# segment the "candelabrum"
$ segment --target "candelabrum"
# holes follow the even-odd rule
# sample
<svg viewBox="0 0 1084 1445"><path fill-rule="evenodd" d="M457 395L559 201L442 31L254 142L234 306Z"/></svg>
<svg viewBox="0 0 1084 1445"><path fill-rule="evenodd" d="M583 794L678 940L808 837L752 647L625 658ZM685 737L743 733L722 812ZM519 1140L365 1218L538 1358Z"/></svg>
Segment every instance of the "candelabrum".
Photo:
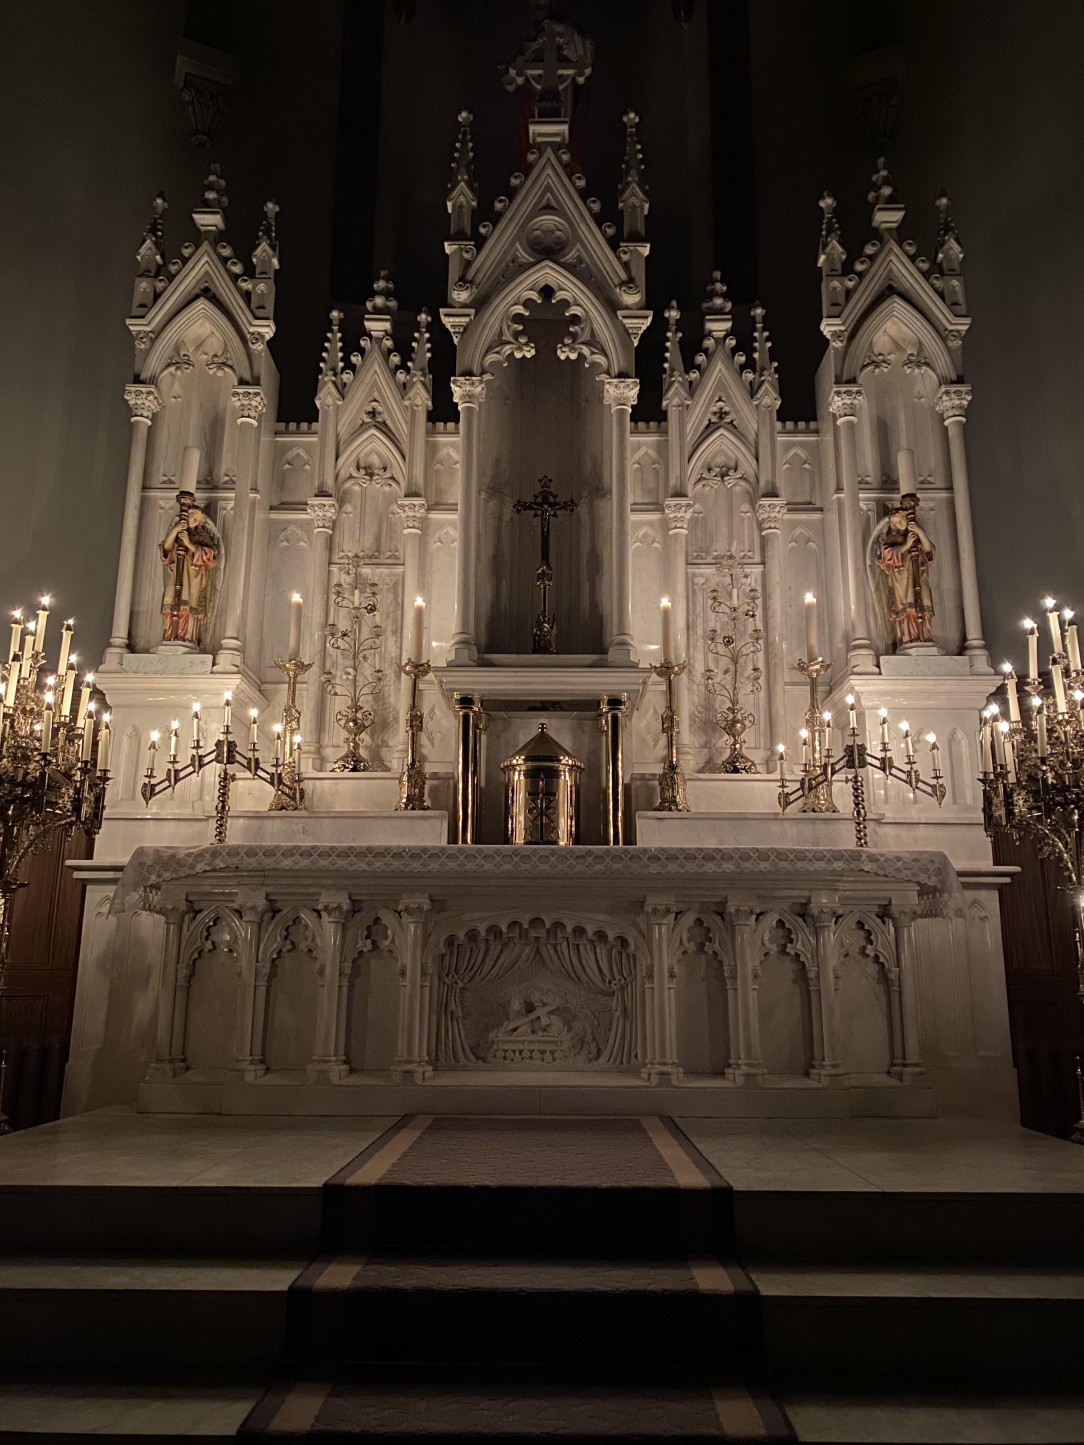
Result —
<svg viewBox="0 0 1084 1445"><path fill-rule="evenodd" d="M819 714L813 739L809 737L809 727L803 729L803 765L799 781L788 790L785 775L785 749L779 745L779 803L781 812L800 800L803 812L839 812L832 799L832 783L841 771L849 771L856 848L868 848L868 818L865 799L864 771L872 768L907 785L913 793L931 797L941 806L946 792L941 772L939 748L934 733L926 736L930 748L933 782L920 777L911 730L906 723L901 724L905 757L904 764L898 764L891 753L886 709L880 709L880 750L875 754L859 738L855 700L850 694L847 698L849 714L847 741L841 754L833 758L831 743L831 716L827 713ZM814 795L826 796L831 808L819 804L806 808L806 802Z"/></svg>
<svg viewBox="0 0 1084 1445"><path fill-rule="evenodd" d="M221 732L211 747L203 746L201 703L192 705L192 739L186 762L179 761L179 723L173 722L169 731L168 755L163 776L157 776L156 764L161 734L151 731L141 795L146 805L166 791L173 793L180 782L201 774L206 767L218 765L219 773L215 793L214 844L226 843L235 767L274 789L270 811L297 810L304 806L300 732L295 731L301 720L293 695L298 674L313 664L295 661L278 665L288 672L288 695L282 722L274 726L274 750L271 765L265 765L259 755L257 710L251 709L248 747L242 748L232 727L232 694L225 694Z"/></svg>
<svg viewBox="0 0 1084 1445"><path fill-rule="evenodd" d="M660 799L654 811L667 812L690 812L687 796L686 778L678 760L677 740L679 729L679 719L674 707L674 681L686 668L686 661L678 662L664 662L660 664L652 664L654 675L664 678L666 689L666 706L662 715L661 726L667 740L667 757L659 776Z"/></svg>
<svg viewBox="0 0 1084 1445"><path fill-rule="evenodd" d="M429 674L432 665L427 661L412 661L408 660L399 665L402 673L410 679L410 697L406 720L407 732L407 746L406 757L399 781L399 799L395 811L423 811L429 808L426 798L427 777L418 755L418 740L423 724L423 714L418 705L418 689L420 680Z"/></svg>
<svg viewBox="0 0 1084 1445"><path fill-rule="evenodd" d="M709 591L710 610L722 619L722 628L712 627L706 636L709 656L719 661L720 667L707 669L704 680L709 694L720 699L723 705L716 715L717 724L730 740L730 749L719 770L725 774L757 773L757 766L744 750L743 741L745 734L755 721L755 714L742 705L742 696L756 697L761 691L761 669L756 660L762 650L763 634L757 625L759 593L746 570L730 552L720 561L721 583ZM739 637L744 625L745 637Z"/></svg>
<svg viewBox="0 0 1084 1445"><path fill-rule="evenodd" d="M17 876L24 862L57 833L67 837L78 827L90 838L101 829L112 739L108 712L97 722L97 706L92 697L93 676L87 674L79 695L75 696L75 657L69 653L73 624L63 624L57 673L42 679L48 600L44 597L35 622L23 625L20 612L13 615L11 649L4 673L0 718L0 995L5 991L13 904L16 895L26 882Z"/></svg>
<svg viewBox="0 0 1084 1445"><path fill-rule="evenodd" d="M809 700L801 733L803 748L803 780L816 778L823 772L830 757L830 714L821 713L818 695L818 679L830 666L824 658L818 656L809 660L800 658L796 664L797 669L807 680L809 688ZM800 811L806 813L838 813L832 794L830 776L817 781L810 781L810 785L803 793Z"/></svg>
<svg viewBox="0 0 1084 1445"><path fill-rule="evenodd" d="M989 705L981 715L980 747L984 821L987 835L1004 834L1017 843L1028 840L1040 856L1055 863L1073 900L1079 993L1084 1002L1084 713L1084 673L1073 613L1067 609L1059 616L1053 599L1044 600L1051 635L1050 688L1045 686L1038 669L1038 626L1027 619L1028 675L1022 685L1027 700L1022 699L1012 664L1005 664L1007 719L997 704ZM1080 1094L1080 1118L1072 1138L1084 1144L1084 1094ZM1079 1059L1077 1067L1078 1092L1081 1084Z"/></svg>
<svg viewBox="0 0 1084 1445"><path fill-rule="evenodd" d="M360 750L359 740L376 718L366 699L374 698L382 691L385 675L378 667L366 672L366 666L380 650L384 628L372 620L380 610L376 583L364 583L362 573L364 561L359 554L350 554L341 563L340 579L332 589L333 606L347 614L348 622L344 628L331 623L327 630L328 647L334 652L342 654L344 660L339 678L332 668L323 674L322 681L327 695L345 700L345 704L335 715L335 721L343 729L347 749L332 766L331 772L350 773L369 771L370 764Z"/></svg>

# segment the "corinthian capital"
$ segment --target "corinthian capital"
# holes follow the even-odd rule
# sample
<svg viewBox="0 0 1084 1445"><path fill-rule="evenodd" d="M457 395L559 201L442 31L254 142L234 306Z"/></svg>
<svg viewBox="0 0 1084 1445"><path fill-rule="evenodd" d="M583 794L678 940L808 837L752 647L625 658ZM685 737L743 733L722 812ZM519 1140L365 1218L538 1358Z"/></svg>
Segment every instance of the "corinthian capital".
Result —
<svg viewBox="0 0 1084 1445"><path fill-rule="evenodd" d="M963 419L972 396L972 387L967 384L942 385L935 399L935 406L946 422L956 419Z"/></svg>
<svg viewBox="0 0 1084 1445"><path fill-rule="evenodd" d="M688 533L691 520L696 510L696 505L690 498L667 498L664 503L664 511L666 516L669 532L674 533Z"/></svg>
<svg viewBox="0 0 1084 1445"><path fill-rule="evenodd" d="M258 387L242 386L234 388L231 394L231 403L237 412L238 422L256 425L259 418L266 411L266 400L262 389Z"/></svg>
<svg viewBox="0 0 1084 1445"><path fill-rule="evenodd" d="M759 915L755 907L742 904L726 905L725 914L728 921L736 927L753 927Z"/></svg>
<svg viewBox="0 0 1084 1445"><path fill-rule="evenodd" d="M149 424L161 405L161 397L155 385L133 384L125 387L124 397L131 410L131 421L143 421Z"/></svg>
<svg viewBox="0 0 1084 1445"><path fill-rule="evenodd" d="M489 378L486 374L478 376L457 376L451 378L451 386L453 397L457 406L470 405L479 406L485 398L486 386Z"/></svg>
<svg viewBox="0 0 1084 1445"><path fill-rule="evenodd" d="M331 498L318 497L308 499L307 504L307 510L312 522L314 531L318 532L322 531L331 532L334 527L338 509L335 500Z"/></svg>
<svg viewBox="0 0 1084 1445"><path fill-rule="evenodd" d="M851 418L856 418L863 398L862 388L858 386L837 386L833 390L829 403L830 410L836 417L838 422Z"/></svg>
<svg viewBox="0 0 1084 1445"><path fill-rule="evenodd" d="M762 531L779 531L785 517L787 509L785 501L774 499L765 499L757 503L756 514Z"/></svg>
<svg viewBox="0 0 1084 1445"><path fill-rule="evenodd" d="M606 377L602 379L605 403L612 408L623 407L631 408L637 399L639 387L639 380L635 378L614 378Z"/></svg>
<svg viewBox="0 0 1084 1445"><path fill-rule="evenodd" d="M398 514L401 518L404 532L421 532L427 513L427 502L422 498L413 497L400 499L396 508Z"/></svg>

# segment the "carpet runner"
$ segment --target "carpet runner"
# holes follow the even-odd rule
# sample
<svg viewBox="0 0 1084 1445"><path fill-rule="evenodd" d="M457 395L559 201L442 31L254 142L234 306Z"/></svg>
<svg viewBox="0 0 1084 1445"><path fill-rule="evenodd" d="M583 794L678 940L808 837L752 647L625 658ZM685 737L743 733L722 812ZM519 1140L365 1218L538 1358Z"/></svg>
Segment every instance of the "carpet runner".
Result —
<svg viewBox="0 0 1084 1445"><path fill-rule="evenodd" d="M410 1116L401 1120L324 1186L324 1253L298 1277L290 1291L284 1378L260 1400L241 1429L242 1436L291 1440L368 1436L389 1442L431 1437L446 1442L552 1437L562 1440L793 1440L786 1417L761 1385L760 1298L732 1257L731 1189L669 1118L549 1119Z"/></svg>

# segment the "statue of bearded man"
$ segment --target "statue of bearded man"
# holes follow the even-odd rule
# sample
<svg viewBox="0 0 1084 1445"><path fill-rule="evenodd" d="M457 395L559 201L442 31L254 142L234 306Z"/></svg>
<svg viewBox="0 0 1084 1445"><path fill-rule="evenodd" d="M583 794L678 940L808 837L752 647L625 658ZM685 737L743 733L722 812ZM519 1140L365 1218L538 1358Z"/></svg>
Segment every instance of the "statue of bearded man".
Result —
<svg viewBox="0 0 1084 1445"><path fill-rule="evenodd" d="M182 491L177 494L178 514L160 545L160 553L165 571L165 585L162 606L163 642L187 642L197 648L205 636L215 602L223 547L221 533L197 503L193 492Z"/></svg>

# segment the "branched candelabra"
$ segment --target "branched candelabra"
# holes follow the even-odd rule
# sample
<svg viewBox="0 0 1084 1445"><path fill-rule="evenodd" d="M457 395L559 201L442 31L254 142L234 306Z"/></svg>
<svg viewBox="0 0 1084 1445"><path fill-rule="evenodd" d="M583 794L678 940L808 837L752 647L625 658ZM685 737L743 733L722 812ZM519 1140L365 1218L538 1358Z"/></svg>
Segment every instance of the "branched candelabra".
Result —
<svg viewBox="0 0 1084 1445"><path fill-rule="evenodd" d="M42 679L49 598L42 598L35 621L23 624L21 611L13 614L10 654L5 670L0 715L0 994L5 989L13 900L25 881L17 877L22 864L57 832L68 836L79 826L89 838L101 828L112 740L109 713L96 725L96 706L92 698L93 675L87 674L77 699L75 695L75 656L70 653L72 622L63 624L57 673Z"/></svg>
<svg viewBox="0 0 1084 1445"><path fill-rule="evenodd" d="M756 720L754 713L742 705L743 696L756 697L761 691L761 669L756 660L762 649L763 634L757 625L759 593L746 569L731 552L720 561L721 584L712 587L709 597L711 611L721 618L722 627L712 627L707 634L708 653L721 664L705 671L705 684L709 693L723 702L716 716L717 724L730 740L730 751L719 768L723 774L757 773L758 769L743 747L744 735Z"/></svg>
<svg viewBox="0 0 1084 1445"><path fill-rule="evenodd" d="M380 648L385 629L373 620L380 609L376 583L365 583L362 574L364 559L357 553L343 558L339 579L332 590L333 606L347 615L347 625L329 624L327 631L328 646L334 652L342 654L344 660L339 677L332 668L321 676L327 695L345 700L345 705L336 712L335 721L343 729L347 749L332 766L331 772L350 773L369 771L370 763L360 750L359 739L375 720L375 713L365 700L379 696L386 676L382 669L370 666Z"/></svg>
<svg viewBox="0 0 1084 1445"><path fill-rule="evenodd" d="M802 730L803 754L802 771L798 782L788 790L785 774L785 748L779 745L779 805L782 812L801 800L801 812L839 812L832 798L832 782L840 772L849 771L856 847L868 848L868 819L865 800L864 770L869 767L906 784L912 792L931 797L941 806L946 792L942 777L939 748L934 733L927 734L931 757L933 781L929 782L920 776L914 749L914 739L907 722L900 723L906 760L901 766L891 754L886 708L879 709L880 729L879 752L875 754L859 738L855 698L847 695L849 713L847 741L841 754L833 758L831 742L831 714L815 712L816 690L814 674L810 679L812 703Z"/></svg>
<svg viewBox="0 0 1084 1445"><path fill-rule="evenodd" d="M1004 664L1008 719L1002 717L999 705L991 704L982 713L980 743L984 820L987 835L1003 833L1017 843L1028 839L1040 856L1056 863L1074 901L1079 995L1084 1002L1084 714L1084 673L1072 610L1065 609L1059 617L1055 600L1044 599L1051 640L1049 689L1038 675L1038 626L1027 618L1028 675L1022 686L1028 701L1021 707L1016 674L1011 664ZM1084 1093L1079 1100L1081 1116L1072 1138L1084 1144ZM1081 1086L1080 1065L1077 1061L1078 1093Z"/></svg>

